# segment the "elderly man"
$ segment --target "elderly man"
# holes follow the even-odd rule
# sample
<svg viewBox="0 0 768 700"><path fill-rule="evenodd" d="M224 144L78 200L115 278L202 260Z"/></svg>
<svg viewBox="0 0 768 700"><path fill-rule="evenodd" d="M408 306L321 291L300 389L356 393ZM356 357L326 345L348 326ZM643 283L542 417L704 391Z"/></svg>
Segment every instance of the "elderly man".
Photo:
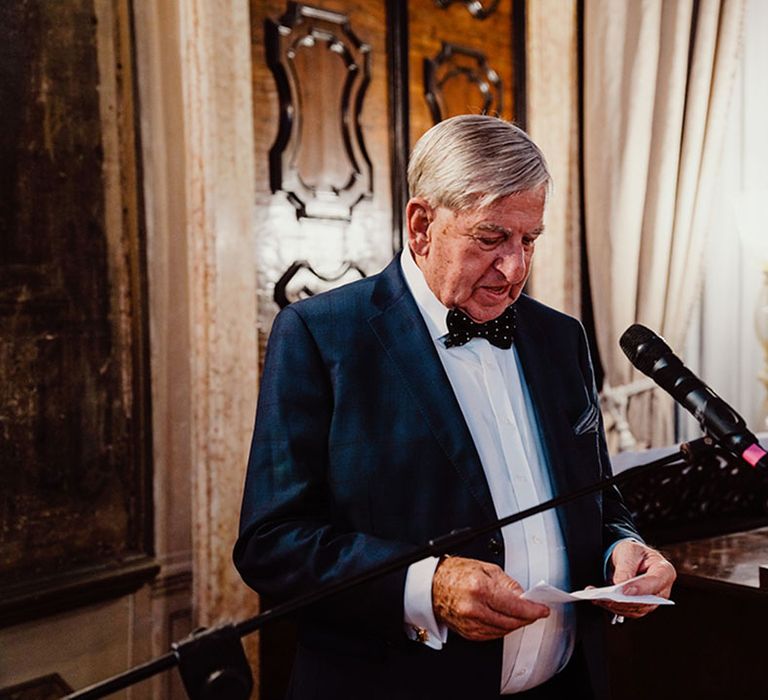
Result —
<svg viewBox="0 0 768 700"><path fill-rule="evenodd" d="M581 324L522 295L542 223L550 177L541 151L520 128L495 118L466 115L441 122L420 138L409 161L408 246L381 274L289 306L276 319L267 350L235 558L244 580L259 592L287 599L368 569L452 529L484 523L604 478L610 470L587 346ZM289 698L483 699L511 695L536 699L608 697L601 638L604 613L590 604L542 606L520 596L540 579L570 589L646 575L625 592L669 594L675 571L661 555L642 543L615 489L526 519L438 559L431 558L313 606L299 620L299 639ZM649 612L649 606L611 604L611 611L635 618Z"/></svg>

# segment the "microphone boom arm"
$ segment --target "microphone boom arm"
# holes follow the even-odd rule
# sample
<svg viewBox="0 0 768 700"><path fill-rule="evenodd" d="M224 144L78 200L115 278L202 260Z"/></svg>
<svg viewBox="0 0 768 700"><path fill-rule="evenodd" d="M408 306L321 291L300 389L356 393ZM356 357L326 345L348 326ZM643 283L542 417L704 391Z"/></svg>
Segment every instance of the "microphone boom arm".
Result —
<svg viewBox="0 0 768 700"><path fill-rule="evenodd" d="M186 688L190 698L226 697L230 700L247 700L250 691L245 691L246 681L243 677L240 638L256 631L268 623L287 617L320 600L408 566L429 556L441 556L454 548L468 543L476 538L545 511L620 484L647 472L655 471L663 467L673 467L694 464L699 455L718 449L706 436L681 445L678 451L646 464L624 470L619 474L583 487L573 492L556 497L527 509L481 525L459 529L433 539L409 553L394 558L378 566L345 579L319 588L307 594L267 610L256 616L234 624L228 623L200 630L181 642L172 644L174 651L98 683L65 696L64 700L92 700L109 695L178 665ZM201 664L205 663L210 653L202 654L200 648L210 651L210 645L200 644L208 637L225 637L231 652L222 663L220 654L208 674L201 674ZM227 695L215 694L216 683L237 678L236 687L243 687L243 694L234 693ZM231 643L234 638L238 641L239 653ZM193 678L186 669L196 669Z"/></svg>

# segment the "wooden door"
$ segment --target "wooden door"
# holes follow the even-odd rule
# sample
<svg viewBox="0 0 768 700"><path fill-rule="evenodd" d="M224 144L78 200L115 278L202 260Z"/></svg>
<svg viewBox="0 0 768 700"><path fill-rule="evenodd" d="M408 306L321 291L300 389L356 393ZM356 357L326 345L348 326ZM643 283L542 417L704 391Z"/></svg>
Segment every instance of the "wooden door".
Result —
<svg viewBox="0 0 768 700"><path fill-rule="evenodd" d="M254 115L257 173L256 205L258 213L255 257L258 280L260 357L276 313L287 303L381 270L402 246L402 213L407 197L405 170L409 146L436 121L461 113L491 113L523 123L524 29L524 0L315 0L311 4L271 0L251 0ZM261 631L261 698L282 698L290 664L292 631L286 624Z"/></svg>

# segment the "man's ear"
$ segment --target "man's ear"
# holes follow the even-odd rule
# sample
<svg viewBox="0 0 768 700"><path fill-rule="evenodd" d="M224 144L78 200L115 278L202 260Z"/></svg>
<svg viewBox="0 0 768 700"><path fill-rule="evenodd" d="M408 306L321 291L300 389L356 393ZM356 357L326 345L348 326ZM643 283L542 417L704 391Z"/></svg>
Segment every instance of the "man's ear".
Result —
<svg viewBox="0 0 768 700"><path fill-rule="evenodd" d="M430 225L433 219L433 209L426 200L420 197L414 197L409 200L406 206L406 221L408 240L411 250L417 255L422 256L427 254L431 238Z"/></svg>

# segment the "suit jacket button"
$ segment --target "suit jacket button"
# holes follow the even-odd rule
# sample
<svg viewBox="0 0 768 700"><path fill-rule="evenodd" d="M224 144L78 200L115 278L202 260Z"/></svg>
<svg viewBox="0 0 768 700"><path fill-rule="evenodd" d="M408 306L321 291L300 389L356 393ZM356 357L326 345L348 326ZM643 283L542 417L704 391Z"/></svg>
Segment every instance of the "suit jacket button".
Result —
<svg viewBox="0 0 768 700"><path fill-rule="evenodd" d="M494 537L489 540L488 544L488 548L491 553L495 555L500 555L503 551L503 547L501 543L497 538Z"/></svg>

